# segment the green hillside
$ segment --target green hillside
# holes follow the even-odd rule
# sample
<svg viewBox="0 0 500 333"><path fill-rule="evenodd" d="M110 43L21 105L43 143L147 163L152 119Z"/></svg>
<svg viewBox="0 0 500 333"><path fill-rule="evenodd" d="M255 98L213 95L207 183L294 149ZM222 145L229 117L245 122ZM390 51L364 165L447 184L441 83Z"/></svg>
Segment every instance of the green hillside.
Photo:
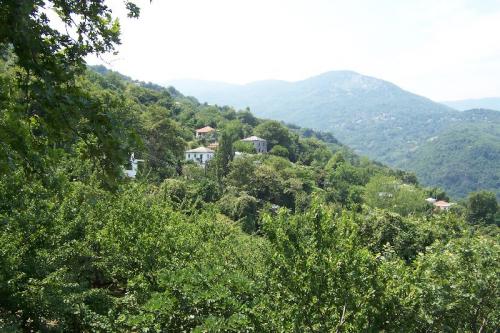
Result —
<svg viewBox="0 0 500 333"><path fill-rule="evenodd" d="M263 81L245 85L211 85L201 81L179 81L171 82L182 92L195 96L201 100L222 105L249 106L257 115L299 124L313 128L332 132L339 140L359 153L392 166L416 172L426 184L444 187L452 194L461 197L474 190L485 187L499 193L500 189L494 176L497 169L488 166L500 164L500 160L491 160L485 164L477 163L473 172L483 176L460 176L456 174L460 168L454 167L458 161L463 161L463 167L472 166L460 143L466 143L460 139L455 143L449 142L457 135L445 134L449 131L460 133L459 127L471 125L475 129L476 119L466 112L458 112L446 106L403 90L392 83L348 71L337 71L327 73L298 82L270 81ZM445 154L433 157L431 140L444 135L448 138L446 142ZM477 141L488 154L496 158L495 143L485 145ZM491 127L500 127L499 117L490 116ZM439 170L435 171L436 161L440 161ZM469 139L477 139L476 134Z"/></svg>
<svg viewBox="0 0 500 333"><path fill-rule="evenodd" d="M51 1L56 16L75 30L52 30L44 1L6 1L0 8L0 53L0 332L491 332L500 326L499 296L500 248L497 201L493 193L483 191L470 195L467 200L443 209L426 201L428 197L447 201L447 194L439 189L422 187L413 173L390 168L357 155L329 134L255 117L249 110L204 104L175 90L134 80L102 67L88 69L84 60L87 55L114 51L119 41L119 25L103 1ZM184 157L187 149L212 144L219 143L212 159L203 165ZM240 141L251 134L267 140L269 152L256 154L255 147ZM194 130L209 125L217 130L206 137L197 137ZM125 3L130 16L137 17L140 11L133 3ZM125 175L135 163L140 165L134 179ZM484 115L469 114L484 120Z"/></svg>
<svg viewBox="0 0 500 333"><path fill-rule="evenodd" d="M204 82L196 82L176 81L172 82L181 92L194 96L200 100L221 105L233 105L237 107L249 107L256 115L298 124L309 127L332 132L340 140L360 153L385 163L396 165L404 160L407 154L424 141L438 133L454 119L456 111L425 98L407 92L388 82L349 71L334 71L297 82L265 81L239 86L218 85L214 86L208 85Z"/></svg>
<svg viewBox="0 0 500 333"><path fill-rule="evenodd" d="M449 189L450 194L459 197L464 197L471 191L476 191L480 189L487 189L496 193L500 198L500 113L496 111L484 110L470 110L465 112L463 122L452 126L417 149L411 158L408 168L415 171L424 184L439 184L443 187Z"/></svg>

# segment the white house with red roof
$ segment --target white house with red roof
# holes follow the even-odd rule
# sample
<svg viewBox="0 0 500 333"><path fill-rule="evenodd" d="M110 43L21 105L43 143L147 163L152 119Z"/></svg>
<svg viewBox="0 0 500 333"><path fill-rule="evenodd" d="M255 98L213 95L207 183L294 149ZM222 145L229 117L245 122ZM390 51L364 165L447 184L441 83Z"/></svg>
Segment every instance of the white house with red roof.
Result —
<svg viewBox="0 0 500 333"><path fill-rule="evenodd" d="M197 139L207 137L213 135L216 131L215 129L209 126L206 126L202 128L196 129L195 134L195 135Z"/></svg>
<svg viewBox="0 0 500 333"><path fill-rule="evenodd" d="M433 205L438 209L442 211L446 211L449 210L452 205L454 205L454 203L450 203L442 200L440 200L433 203Z"/></svg>

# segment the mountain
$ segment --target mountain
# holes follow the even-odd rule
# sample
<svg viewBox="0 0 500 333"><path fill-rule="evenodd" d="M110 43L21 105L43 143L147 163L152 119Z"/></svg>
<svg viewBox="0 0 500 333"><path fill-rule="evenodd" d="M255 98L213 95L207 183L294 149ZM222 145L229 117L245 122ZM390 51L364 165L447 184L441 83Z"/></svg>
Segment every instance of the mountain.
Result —
<svg viewBox="0 0 500 333"><path fill-rule="evenodd" d="M183 81L171 82L174 86L182 92L212 104L229 104L240 108L249 107L258 116L270 118L298 124L304 126L333 132L339 139L360 153L392 165L401 166L407 158L407 153L415 149L428 138L433 136L453 120L457 112L448 107L405 91L391 83L349 71L333 71L298 82L272 81L261 81L244 85L215 85L207 82Z"/></svg>
<svg viewBox="0 0 500 333"><path fill-rule="evenodd" d="M500 110L500 97L489 97L491 98L469 99L454 101L448 101L442 103L457 110L463 111L473 109L485 109Z"/></svg>
<svg viewBox="0 0 500 333"><path fill-rule="evenodd" d="M332 71L297 82L290 82L274 80L260 81L243 85L235 85L203 81L187 80L169 82L182 92L212 104L231 105L240 108L249 107L257 116L280 120L298 125L331 132L341 141L351 147L357 152L395 167L416 171L417 175L428 185L446 186L450 192L461 196L477 188L481 182L467 181L458 178L440 183L442 177L432 177L430 168L421 164L433 165L433 161L422 160L417 163L416 158L430 158L434 153L419 152L433 150L429 147L436 138L443 138L443 134L450 132L445 145L453 149L448 156L465 153L460 146L452 146L450 140L460 134L460 126L471 124L471 131L478 116L476 111L469 115L423 97L404 90L392 83L350 71ZM500 194L500 186L491 178L492 183L487 186ZM450 160L440 172L447 173L447 168L453 165ZM492 122L500 127L500 122L493 118ZM488 145L493 151L496 145ZM478 165L478 172L482 171L482 166ZM468 156L463 156L463 160L467 160ZM477 136L471 136L475 141ZM500 158L494 162L500 163Z"/></svg>

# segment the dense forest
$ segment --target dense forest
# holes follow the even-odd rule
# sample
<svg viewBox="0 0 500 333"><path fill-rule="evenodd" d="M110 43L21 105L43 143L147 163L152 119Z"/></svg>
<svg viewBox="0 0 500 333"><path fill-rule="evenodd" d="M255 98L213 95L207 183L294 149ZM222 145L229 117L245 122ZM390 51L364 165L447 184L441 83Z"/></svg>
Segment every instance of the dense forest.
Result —
<svg viewBox="0 0 500 333"><path fill-rule="evenodd" d="M111 52L119 41L119 25L102 1L84 2L54 1L50 3L77 37L52 29L38 1L0 1L0 314L0 332L457 332L496 332L500 324L500 250L497 201L493 192L479 191L447 211L437 211L425 198L448 199L444 190L422 187L414 175L359 157L329 134L254 117L250 110L204 104L173 89L136 81L102 67L88 68L83 60L85 54ZM195 138L195 129L206 126L216 128L218 147L214 158L203 167L183 160L185 149L208 145L213 138ZM269 154L256 154L252 146L239 140L252 134L267 139ZM141 161L135 180L124 175L131 153ZM127 2L131 17L139 16L139 8Z"/></svg>

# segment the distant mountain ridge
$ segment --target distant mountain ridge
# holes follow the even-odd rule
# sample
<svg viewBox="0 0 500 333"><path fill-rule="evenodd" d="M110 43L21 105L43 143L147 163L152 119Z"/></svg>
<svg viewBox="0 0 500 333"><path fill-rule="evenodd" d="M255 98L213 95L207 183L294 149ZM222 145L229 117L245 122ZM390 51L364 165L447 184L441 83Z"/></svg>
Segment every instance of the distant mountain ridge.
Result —
<svg viewBox="0 0 500 333"><path fill-rule="evenodd" d="M256 82L244 85L208 85L204 82L191 81L187 84L181 81L171 83L180 91L212 104L227 104L242 108L249 107L258 116L281 120L317 129L331 131L342 141L361 153L393 165L400 165L406 154L422 141L433 135L450 121L456 113L453 109L420 96L404 91L392 83L349 71L332 71L302 81L290 82L269 80ZM384 147L376 143L381 140L388 145ZM418 132L410 128L418 124ZM433 126L426 126L428 121L432 121Z"/></svg>
<svg viewBox="0 0 500 333"><path fill-rule="evenodd" d="M429 142L441 137L448 130L475 123L481 116L476 112L469 115L442 104L404 90L392 83L351 71L331 71L304 80L293 82L273 80L259 81L243 85L238 85L191 80L174 81L169 83L185 94L193 96L200 100L211 104L230 105L240 108L249 107L256 116L280 120L306 127L331 132L341 141L351 147L357 152L395 167L416 171L418 176L428 185L446 185L451 194L460 196L477 189L473 180L465 182L458 175L454 181L437 182L442 178L429 176L430 169L415 160L419 156L434 157L434 152L429 147ZM500 184L488 186L500 194ZM416 154L422 147L426 147L427 154ZM462 154L460 147L454 147L456 154ZM495 150L496 145L489 143L485 146ZM489 141L494 140L495 135L487 137ZM450 166L443 161L444 168ZM495 125L497 120L493 116Z"/></svg>
<svg viewBox="0 0 500 333"><path fill-rule="evenodd" d="M449 101L441 102L444 104L455 109L462 111L474 109L488 109L493 110L500 111L500 97L491 97L489 98L469 99L454 101Z"/></svg>

